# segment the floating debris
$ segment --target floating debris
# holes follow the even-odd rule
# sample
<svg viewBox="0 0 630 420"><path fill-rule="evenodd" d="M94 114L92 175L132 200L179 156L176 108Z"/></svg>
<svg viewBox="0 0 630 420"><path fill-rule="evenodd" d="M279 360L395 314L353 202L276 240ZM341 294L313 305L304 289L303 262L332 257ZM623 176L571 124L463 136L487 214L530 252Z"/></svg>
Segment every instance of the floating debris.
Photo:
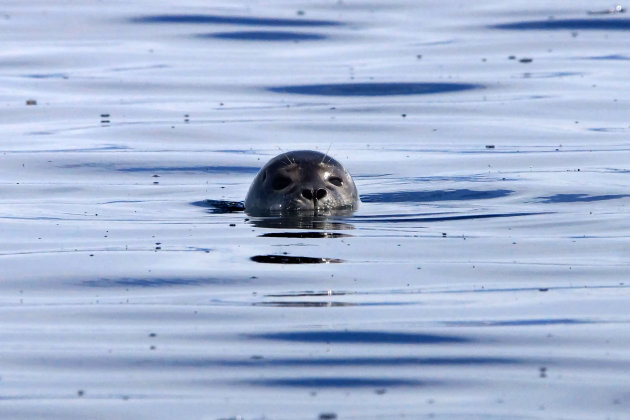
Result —
<svg viewBox="0 0 630 420"><path fill-rule="evenodd" d="M34 99L30 99L26 100L26 105L29 106L33 106L37 105L37 101Z"/></svg>
<svg viewBox="0 0 630 420"><path fill-rule="evenodd" d="M594 11L588 11L587 14L590 15L594 15L613 14L624 13L627 11L626 10L622 5L618 4L613 8L604 10Z"/></svg>

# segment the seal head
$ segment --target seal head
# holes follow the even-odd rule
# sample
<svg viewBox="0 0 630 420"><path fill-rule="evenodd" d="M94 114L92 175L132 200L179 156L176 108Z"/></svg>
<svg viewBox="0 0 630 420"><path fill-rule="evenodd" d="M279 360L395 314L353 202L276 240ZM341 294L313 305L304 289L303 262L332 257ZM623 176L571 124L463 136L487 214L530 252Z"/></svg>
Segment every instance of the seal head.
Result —
<svg viewBox="0 0 630 420"><path fill-rule="evenodd" d="M259 172L253 181L245 200L245 210L248 214L256 216L297 213L324 214L340 210L351 210L357 209L360 201L357 190L352 178L345 168L334 159L322 153L314 151L293 151L278 155L269 161Z"/></svg>

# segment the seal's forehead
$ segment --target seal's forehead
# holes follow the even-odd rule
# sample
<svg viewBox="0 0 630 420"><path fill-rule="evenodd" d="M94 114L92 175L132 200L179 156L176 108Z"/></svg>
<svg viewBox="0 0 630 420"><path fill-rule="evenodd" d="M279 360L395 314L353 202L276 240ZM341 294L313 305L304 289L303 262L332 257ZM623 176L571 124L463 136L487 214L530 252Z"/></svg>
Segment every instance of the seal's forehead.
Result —
<svg viewBox="0 0 630 420"><path fill-rule="evenodd" d="M269 169L278 169L291 170L295 168L311 168L324 169L332 171L335 169L346 171L341 164L331 157L320 152L312 151L294 151L280 154L271 159L265 166Z"/></svg>

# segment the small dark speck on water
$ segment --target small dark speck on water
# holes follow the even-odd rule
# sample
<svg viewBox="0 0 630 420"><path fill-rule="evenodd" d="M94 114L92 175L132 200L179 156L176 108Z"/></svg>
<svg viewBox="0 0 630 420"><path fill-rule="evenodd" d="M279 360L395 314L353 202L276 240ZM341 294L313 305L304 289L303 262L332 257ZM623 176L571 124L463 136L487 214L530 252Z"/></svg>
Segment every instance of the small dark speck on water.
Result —
<svg viewBox="0 0 630 420"><path fill-rule="evenodd" d="M488 149L494 149L495 147L495 145L486 145L485 148Z"/></svg>
<svg viewBox="0 0 630 420"><path fill-rule="evenodd" d="M524 63L529 63L533 62L533 59L531 58L523 58L519 60L519 62Z"/></svg>
<svg viewBox="0 0 630 420"><path fill-rule="evenodd" d="M515 57L517 56L511 55L507 58L510 60L514 60L517 58Z"/></svg>
<svg viewBox="0 0 630 420"><path fill-rule="evenodd" d="M32 106L37 105L37 101L34 99L30 99L26 100L26 105L28 106Z"/></svg>
<svg viewBox="0 0 630 420"><path fill-rule="evenodd" d="M231 227L235 227L236 225L237 224L232 224L234 223L228 225Z"/></svg>
<svg viewBox="0 0 630 420"><path fill-rule="evenodd" d="M149 337L155 337L158 335L155 333L151 333L150 332Z"/></svg>
<svg viewBox="0 0 630 420"><path fill-rule="evenodd" d="M84 396L85 393L84 390L78 390L77 393L78 396L80 397Z"/></svg>
<svg viewBox="0 0 630 420"><path fill-rule="evenodd" d="M546 288L539 288L539 291L542 292L546 292L550 289Z"/></svg>
<svg viewBox="0 0 630 420"><path fill-rule="evenodd" d="M547 368L545 367L540 367L539 370L540 374L540 378L546 378L547 376L546 371L547 373Z"/></svg>
<svg viewBox="0 0 630 420"><path fill-rule="evenodd" d="M332 420L337 419L337 414L335 413L321 413L319 416L319 420Z"/></svg>

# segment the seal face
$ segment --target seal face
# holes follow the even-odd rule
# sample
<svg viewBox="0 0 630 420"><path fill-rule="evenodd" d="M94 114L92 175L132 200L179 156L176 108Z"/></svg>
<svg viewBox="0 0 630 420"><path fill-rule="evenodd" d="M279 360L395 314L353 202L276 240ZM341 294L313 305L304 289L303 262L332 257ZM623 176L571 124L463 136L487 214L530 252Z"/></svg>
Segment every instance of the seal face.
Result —
<svg viewBox="0 0 630 420"><path fill-rule="evenodd" d="M314 151L293 151L278 155L269 161L258 173L251 185L245 201L245 211L251 215L262 215L296 213L308 213L312 214L325 213L337 210L351 210L357 209L360 201L357 190L352 178L345 168L334 159L322 153Z"/></svg>

